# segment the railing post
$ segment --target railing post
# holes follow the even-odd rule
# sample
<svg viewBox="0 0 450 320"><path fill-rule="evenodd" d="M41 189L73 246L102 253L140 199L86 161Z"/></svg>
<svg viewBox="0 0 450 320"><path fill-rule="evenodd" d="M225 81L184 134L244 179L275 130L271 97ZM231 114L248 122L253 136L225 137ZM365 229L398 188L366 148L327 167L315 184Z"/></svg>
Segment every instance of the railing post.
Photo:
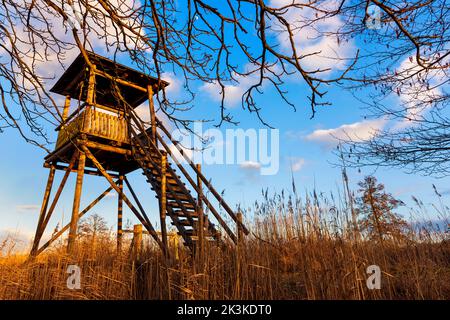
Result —
<svg viewBox="0 0 450 320"><path fill-rule="evenodd" d="M203 205L202 198L203 194L202 187L202 182L198 174L197 175L197 184L198 188L197 203L198 224L197 228L198 230L198 245L199 257L200 261L203 261L204 249L204 226ZM196 169L197 167L198 172L201 172L201 164L196 164Z"/></svg>
<svg viewBox="0 0 450 320"><path fill-rule="evenodd" d="M151 136L154 144L157 146L156 131L156 118L154 105L153 98L153 87L150 85L148 85L147 88L149 104L150 113L151 127Z"/></svg>
<svg viewBox="0 0 450 320"><path fill-rule="evenodd" d="M178 261L179 259L179 237L177 233L178 232L174 232L170 234L170 238L174 248L175 253L174 256L175 260Z"/></svg>
<svg viewBox="0 0 450 320"><path fill-rule="evenodd" d="M133 232L133 258L134 260L138 260L139 259L141 255L142 245L142 234L143 228L142 224L136 224L138 225L134 225Z"/></svg>
<svg viewBox="0 0 450 320"><path fill-rule="evenodd" d="M167 238L166 221L166 217L167 195L167 178L166 174L167 164L167 154L163 153L161 157L161 186L160 209L160 213L161 229L162 241L164 249L164 254L167 258L168 254Z"/></svg>
<svg viewBox="0 0 450 320"><path fill-rule="evenodd" d="M65 122L68 117L70 108L71 97L68 95L67 94L65 101L62 117L63 123Z"/></svg>
<svg viewBox="0 0 450 320"><path fill-rule="evenodd" d="M228 204L224 201L222 197L206 178L199 171L197 173L203 182L215 198L219 201L221 205L224 209L231 217L237 223L237 218L235 214ZM191 159L183 151L182 147L180 147L179 142L175 141L169 131L164 126L161 122L159 127L162 131L170 140L190 166L194 171L198 171L197 170ZM227 227L225 223L213 210L209 205L210 204L208 200L204 198L205 202L211 210L214 215L219 221L222 226L234 241L236 241L235 237L232 231ZM166 150L171 154L172 154L170 149L165 142L161 138L161 142ZM242 227L243 231L246 235L250 232L243 224ZM181 164L177 162L177 165L182 172L184 173L185 171ZM190 178L191 185L196 189L196 184ZM185 173L186 177L189 176Z"/></svg>

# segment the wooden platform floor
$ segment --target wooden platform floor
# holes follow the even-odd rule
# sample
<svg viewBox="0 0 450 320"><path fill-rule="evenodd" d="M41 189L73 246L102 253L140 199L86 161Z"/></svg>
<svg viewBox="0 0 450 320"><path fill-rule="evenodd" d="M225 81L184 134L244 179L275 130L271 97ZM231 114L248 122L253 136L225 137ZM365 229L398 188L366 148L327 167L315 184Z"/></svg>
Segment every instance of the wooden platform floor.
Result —
<svg viewBox="0 0 450 320"><path fill-rule="evenodd" d="M136 170L139 169L139 165L132 155L131 145L127 144L113 144L111 140L99 138L99 137L87 135L85 141L89 149L106 170L124 174L127 174ZM82 143L79 136L78 136L63 145L45 157L45 162L44 166L57 165L68 165L75 151L77 150L76 143ZM96 169L92 162L88 159L86 159L86 169ZM76 168L77 164L73 167Z"/></svg>

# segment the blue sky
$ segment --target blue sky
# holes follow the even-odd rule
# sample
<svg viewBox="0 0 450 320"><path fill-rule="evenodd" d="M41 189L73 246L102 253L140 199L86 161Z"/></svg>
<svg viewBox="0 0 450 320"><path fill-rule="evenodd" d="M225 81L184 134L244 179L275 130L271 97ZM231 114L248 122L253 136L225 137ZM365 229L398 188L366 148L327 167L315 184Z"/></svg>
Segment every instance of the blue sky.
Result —
<svg viewBox="0 0 450 320"><path fill-rule="evenodd" d="M220 191L225 190L225 199L234 207L239 204L245 208L262 199L261 191L266 188L273 193L291 189L291 174L293 174L297 188L302 193L315 187L322 192L335 192L341 185L340 169L332 165L338 161L332 153L332 143L327 143L322 140L313 140L306 138L319 129L330 129L337 128L345 124L353 124L363 121L358 102L348 93L333 88L330 92L329 98L333 101L333 106L319 110L314 118L310 120L310 111L306 105L294 112L269 93L265 97L265 113L272 126L280 130L280 168L278 174L271 176L261 176L258 171L251 168L243 168L238 165L204 165L202 169L207 177L211 178L214 186ZM0 169L3 174L0 190L0 231L20 234L22 238L31 236L35 228L48 172L42 165L45 152L25 142L15 130L10 129L0 135L0 143L3 150L9 150L0 157ZM448 190L449 179L439 179L405 174L396 169L383 169L374 172L380 181L386 185L386 189L408 204L411 204L411 195L421 198L426 204L437 201L432 189L433 182L444 197ZM130 175L130 179L154 222L158 226L157 204L153 193L138 171ZM50 233L59 221L68 222L70 217L75 175L71 175L48 229ZM107 182L102 178L86 176L81 208L85 206L107 187ZM107 198L92 210L106 218L110 225L114 227L117 199L114 195ZM264 128L255 117L237 107L233 110L241 122L239 128ZM205 94L199 101L198 114L217 112L217 103ZM355 190L356 184L364 175L373 173L373 169L365 168L359 174L357 170L349 170L350 182ZM306 93L305 88L298 84L292 84L293 99L303 100ZM136 221L130 211L125 210L125 220ZM290 171L293 162L299 162L294 172ZM60 171L57 175L57 182L63 176ZM50 131L54 141L55 132Z"/></svg>
<svg viewBox="0 0 450 320"><path fill-rule="evenodd" d="M272 193L291 189L293 175L297 188L301 193L314 188L322 192L334 192L342 185L340 169L332 165L338 161L332 153L335 144L330 133L341 136L344 131L368 137L374 128L382 128L385 124L381 119L365 120L361 103L348 92L332 86L328 87L327 99L333 105L318 109L314 118L310 119L311 112L307 99L308 89L301 80L291 77L286 85L290 98L297 106L296 112L282 102L272 88L264 87L264 93L258 99L263 118L280 132L280 168L278 174L271 176L262 176L254 168L235 165L203 165L203 171L219 192L225 189L225 199L234 208L239 204L245 208L262 199L261 191L267 188ZM0 237L7 233L14 233L24 239L30 238L35 230L48 172L42 166L45 152L25 142L14 129L8 129L0 135L0 145L4 151L0 159L0 171L3 175L0 185ZM440 179L406 174L395 168L383 168L376 171L372 168L365 168L360 171L348 170L351 188L356 189L356 183L368 174L375 174L379 181L385 184L387 190L406 203L411 204L411 194L427 203L438 202L432 188L434 183L446 202L450 191L448 178ZM213 123L203 125L205 129L217 123L219 114L218 92L216 86L195 83L196 98L193 109L186 116L192 119L214 119ZM227 108L239 122L238 128L264 128L255 115L241 109L239 95L246 82L242 79L241 85L231 84L227 87L228 93ZM139 195L153 222L158 226L157 205L153 192L138 171L130 175L130 180ZM47 231L51 232L57 223L67 223L70 218L75 176L71 175ZM107 187L105 179L87 176L85 180L81 206L85 206ZM105 217L111 226L115 227L117 197L111 195L92 210ZM183 84L177 75L168 70L165 76L171 84L169 94L175 98L183 96ZM334 40L320 39L303 50L329 49L337 45ZM358 45L357 41L339 45L345 46L342 50L350 55ZM322 59L306 62L326 66L332 62ZM126 208L124 220L130 219L130 223L137 222ZM51 127L47 127L51 140L56 141L56 134ZM363 100L371 91L364 91L358 95ZM221 130L236 127L225 123ZM129 59L122 56L120 62L127 64ZM56 183L61 179L62 173L58 172ZM339 21L332 21L331 26L339 25ZM393 97L391 103L396 103L399 98ZM438 218L431 211L430 218Z"/></svg>

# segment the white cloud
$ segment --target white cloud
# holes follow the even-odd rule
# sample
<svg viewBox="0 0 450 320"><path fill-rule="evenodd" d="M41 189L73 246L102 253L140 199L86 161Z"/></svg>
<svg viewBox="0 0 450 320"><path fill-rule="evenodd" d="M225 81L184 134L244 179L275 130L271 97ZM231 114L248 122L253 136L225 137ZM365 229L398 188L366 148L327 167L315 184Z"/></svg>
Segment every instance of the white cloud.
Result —
<svg viewBox="0 0 450 320"><path fill-rule="evenodd" d="M291 157L290 159L289 157L290 167L293 172L301 171L300 170L304 167L305 163L305 159L303 158Z"/></svg>
<svg viewBox="0 0 450 320"><path fill-rule="evenodd" d="M337 15L329 16L325 16L323 11L331 11L336 9L340 2L336 1L327 1L313 5L317 8L315 9L309 6L307 1L295 0L271 0L270 5L275 8L280 8L293 3L302 4L306 6L292 7L285 12L283 16L293 28L295 50L299 56L306 56L300 59L301 64L307 71L314 71L318 69L331 69L321 74L326 75L330 74L334 71L342 70L346 68L349 62L354 56L357 48L351 40L347 41L339 40L333 33L337 32L344 25L344 21ZM277 37L281 47L288 54L292 54L292 50L287 29L283 26L277 24L272 27L275 30L283 30L277 33ZM314 23L310 22L314 19Z"/></svg>
<svg viewBox="0 0 450 320"><path fill-rule="evenodd" d="M112 191L110 192L107 194L106 194L105 198L109 199L114 198L115 198L119 195L115 192Z"/></svg>
<svg viewBox="0 0 450 320"><path fill-rule="evenodd" d="M308 71L315 71L318 69L332 69L322 74L330 74L335 70L343 70L354 56L356 48L352 41L340 41L334 36L327 36L326 33L332 33L342 27L344 23L342 19L337 16L333 16L321 19L316 19L323 17L322 9L331 10L338 5L338 1L327 1L319 5L318 9L312 9L306 6L302 9L298 8L291 8L282 15L294 28L293 32L294 36L295 48L299 56L306 56L301 59L301 65ZM200 91L205 92L214 102L221 102L222 98L222 89L225 94L225 99L224 103L225 107L232 108L238 106L242 100L242 96L251 85L256 82L258 75L253 73L244 77L233 73L234 82L223 83L224 88L221 87L217 81L203 84L200 88ZM271 27L276 32L276 36L282 50L285 54L292 55L288 32L283 26L273 25ZM301 0L271 0L270 7L279 8L290 4L294 1L301 4ZM251 70L253 66L249 63L244 68L245 72ZM277 74L281 71L276 69L280 67L276 65L272 67ZM312 18L318 20L312 25L308 24ZM317 53L312 56L307 56L308 54Z"/></svg>
<svg viewBox="0 0 450 320"><path fill-rule="evenodd" d="M170 143L169 148L173 156L172 157L181 163L185 163L187 162L186 160L175 145ZM180 146L182 151L183 151L183 154L187 156L187 157L191 162L193 159L194 152L191 148L191 146L184 146L180 144L177 146Z"/></svg>
<svg viewBox="0 0 450 320"><path fill-rule="evenodd" d="M259 171L261 167L261 164L257 162L251 161L245 161L240 164L240 168L246 170L257 170Z"/></svg>
<svg viewBox="0 0 450 320"><path fill-rule="evenodd" d="M259 82L259 73L253 71L258 69L260 67L249 63L244 66L243 71L246 75L233 74L234 80L232 83L223 83L225 92L225 99L224 103L225 107L232 108L238 106L242 99L243 94L254 84ZM222 98L222 88L217 81L212 81L214 82L204 83L199 89L200 91L205 93L214 101L221 102ZM272 72L277 73L281 72L278 65L272 65L274 66L268 67ZM262 85L263 89L267 83L263 81Z"/></svg>
<svg viewBox="0 0 450 320"><path fill-rule="evenodd" d="M145 127L149 127L150 123L150 111L148 102L146 102L135 108L135 111L139 118L145 122ZM166 128L170 131L172 130L172 126L171 121L162 111L157 109L156 114L157 119L161 121L165 128ZM157 107L156 104L156 99L154 98L155 105L155 109Z"/></svg>
<svg viewBox="0 0 450 320"><path fill-rule="evenodd" d="M179 77L178 77L172 72L165 72L161 74L161 79L166 81L169 82L169 86L165 89L166 94L170 97L169 98L174 96L179 93L182 86L182 83Z"/></svg>
<svg viewBox="0 0 450 320"><path fill-rule="evenodd" d="M240 84L234 85L228 84L224 86L225 92L225 100L224 104L228 107L236 107L241 100L243 94L244 94L245 90ZM218 82L216 81L210 83L206 83L200 87L200 91L207 93L211 99L217 102L220 102L222 98L222 89Z"/></svg>
<svg viewBox="0 0 450 320"><path fill-rule="evenodd" d="M373 120L364 120L364 121L341 125L340 127L328 129L318 129L311 133L306 136L306 140L318 142L322 143L331 147L337 144L339 139L351 139L354 141L365 141L370 139L375 136L378 131L384 128L387 123L387 119L377 119Z"/></svg>
<svg viewBox="0 0 450 320"><path fill-rule="evenodd" d="M241 180L237 183L240 185L249 184L254 185L259 183L261 176L261 163L260 163L253 161L244 161L239 164L239 167L242 171L241 170L242 174Z"/></svg>
<svg viewBox="0 0 450 320"><path fill-rule="evenodd" d="M286 138L290 140L296 140L303 139L305 135L306 132L302 131L289 130L285 132L285 134Z"/></svg>
<svg viewBox="0 0 450 320"><path fill-rule="evenodd" d="M16 208L17 211L39 211L40 209L40 205L32 204L27 204L23 205L17 205Z"/></svg>
<svg viewBox="0 0 450 320"><path fill-rule="evenodd" d="M9 24L3 25L11 35L12 41L17 48L21 61L30 67L34 67L34 72L44 84L47 89L55 83L61 74L63 69L61 63L66 67L72 62L79 53L79 49L75 44L72 33L70 23L65 23L60 15L46 5L40 2L34 2L34 10L37 16L42 15L41 19L47 22L51 29L52 36L61 41L72 44L61 50L55 46L49 50L44 43L30 38L30 35L22 25L22 21L14 20L14 32ZM140 4L136 1L130 0L112 0L107 3L122 12L124 17L122 22L136 31L137 35L125 28L125 36L121 35L121 31L115 28L110 17L97 1L89 1L92 10L86 15L86 23L89 29L88 40L94 50L105 52L105 43L111 44L116 43L123 48L125 42L130 47L137 46L142 48L143 44L139 37L145 35L134 10ZM84 15L87 10L81 1L74 1L73 11L67 4L65 9L67 14L75 18L76 14L80 17ZM0 62L8 64L11 58L5 53L4 49L0 48ZM47 30L38 19L31 19L33 28ZM23 77L19 81L24 81L24 86L29 89L34 89L33 85L27 77ZM10 50L12 45L8 39L3 45ZM82 31L77 32L82 41ZM56 5L61 6L61 1L55 1ZM93 19L92 12L96 13L97 18ZM36 61L32 59L37 52Z"/></svg>
<svg viewBox="0 0 450 320"><path fill-rule="evenodd" d="M421 120L426 112L434 105L430 102L439 100L443 95L442 87L440 85L446 82L448 78L444 69L437 68L426 72L419 72L423 69L417 63L415 55L412 55L404 59L400 64L396 71L398 79L406 79L397 87L397 91L401 104L401 108L405 108L404 120L399 122L395 125L394 129L401 129L412 125ZM449 59L441 63L445 64Z"/></svg>
<svg viewBox="0 0 450 320"><path fill-rule="evenodd" d="M12 254L27 253L29 249L29 245L31 241L34 237L34 233L25 231L20 231L16 229L8 228L0 229L0 243L3 247L0 247L0 256L3 254Z"/></svg>

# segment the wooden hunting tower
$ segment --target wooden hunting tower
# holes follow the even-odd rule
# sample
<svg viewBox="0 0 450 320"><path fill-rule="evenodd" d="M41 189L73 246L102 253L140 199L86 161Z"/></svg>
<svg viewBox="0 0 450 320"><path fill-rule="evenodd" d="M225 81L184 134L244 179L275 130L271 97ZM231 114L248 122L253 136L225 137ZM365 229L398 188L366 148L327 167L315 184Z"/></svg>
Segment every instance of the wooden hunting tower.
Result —
<svg viewBox="0 0 450 320"><path fill-rule="evenodd" d="M66 231L69 230L68 243L68 252L72 251L76 239L78 220L93 207L112 190L118 193L117 230L117 241L119 250L123 233L122 224L122 215L123 203L127 205L165 253L167 253L166 215L169 217L183 239L185 245L193 250L202 246L203 241L222 241L221 234L212 221L218 223L232 241L236 242L243 233L248 233L239 216L235 214L201 172L200 165L193 164L176 141L172 139L170 132L156 116L152 96L169 84L93 53L89 52L78 56L50 91L65 96L65 102L62 112L62 123L56 128L58 135L55 150L45 157L44 167L50 170L32 249L31 256L37 256ZM40 247L40 241L68 178L71 172L76 172L77 177L72 211L71 222L62 228ZM126 174L140 169L159 201L161 233L155 230L126 176ZM83 178L85 174L105 177L111 186L80 212L80 200L82 193ZM150 123L144 123L134 110L147 100L149 104ZM220 205L237 224L238 236L228 226L217 209ZM65 173L50 203L50 197L56 170L61 170ZM188 165L183 165L175 159L170 144L174 145L187 161ZM77 108L68 115L72 99L77 100ZM124 192L124 182L131 195L131 200ZM207 189L211 196L207 199L202 188ZM187 180L187 186L181 179ZM207 210L211 215L204 214ZM175 172L177 166L179 175Z"/></svg>

